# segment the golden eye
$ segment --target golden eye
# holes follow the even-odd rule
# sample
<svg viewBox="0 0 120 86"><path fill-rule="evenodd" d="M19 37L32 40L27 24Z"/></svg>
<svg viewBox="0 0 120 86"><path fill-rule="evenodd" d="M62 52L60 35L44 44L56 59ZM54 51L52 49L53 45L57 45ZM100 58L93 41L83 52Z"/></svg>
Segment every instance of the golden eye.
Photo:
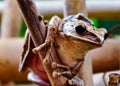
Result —
<svg viewBox="0 0 120 86"><path fill-rule="evenodd" d="M80 26L76 26L75 29L78 34L82 34L82 33L86 32L86 30L83 26L79 25Z"/></svg>

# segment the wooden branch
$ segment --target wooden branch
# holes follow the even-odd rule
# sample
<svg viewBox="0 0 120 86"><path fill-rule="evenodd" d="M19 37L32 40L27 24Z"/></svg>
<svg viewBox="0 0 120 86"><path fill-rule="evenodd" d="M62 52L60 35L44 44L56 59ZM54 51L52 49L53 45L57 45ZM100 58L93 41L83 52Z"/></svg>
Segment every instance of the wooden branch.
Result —
<svg viewBox="0 0 120 86"><path fill-rule="evenodd" d="M3 14L1 25L1 37L6 38L14 37L18 37L20 33L21 18L20 11L18 6L16 0L5 0L5 5L4 10L2 16Z"/></svg>
<svg viewBox="0 0 120 86"><path fill-rule="evenodd" d="M65 0L65 4L64 8L65 6L64 11L64 15L65 17L69 15L73 15L79 13L83 13L87 16L86 6L85 1L86 0Z"/></svg>
<svg viewBox="0 0 120 86"><path fill-rule="evenodd" d="M27 75L28 71L27 71L23 73L19 73L18 71L19 59L20 59L19 57L21 54L23 48L22 48L24 43L24 39L16 38L12 38L10 39L0 39L0 80L3 81L10 81L12 80L16 82L27 82L27 77L26 79ZM93 50L88 53L89 56L87 56L94 59L92 59L93 65L93 72L95 73L106 72L116 70L120 70L120 47L118 47L120 43L120 40L111 39L107 39L109 40L106 40L102 47L98 49ZM15 77L11 77L12 74ZM102 81L101 78L100 81ZM96 86L99 84L95 85ZM7 55L6 53L7 51Z"/></svg>
<svg viewBox="0 0 120 86"><path fill-rule="evenodd" d="M93 72L94 73L106 72L107 71L120 70L120 47L117 46L120 44L120 40L112 39L107 39L104 43L102 47L101 48L95 49L89 52L88 55L91 59L92 57Z"/></svg>
<svg viewBox="0 0 120 86"><path fill-rule="evenodd" d="M35 6L32 0L17 0L21 9L22 12L27 25L29 28L30 33L32 38L35 43L36 46L38 46L44 42L45 36L45 26L41 24L43 24L42 17L40 20L39 15L38 11L37 11Z"/></svg>
<svg viewBox="0 0 120 86"><path fill-rule="evenodd" d="M41 15L40 17L38 11L36 9L35 5L32 0L17 0L22 12L27 25L31 36L34 43L36 47L43 43L45 39L46 31L45 26L43 22ZM60 77L56 78L52 77L52 73L53 71L50 65L51 64L44 63L43 66L51 83L52 86L63 86L65 85L60 85L64 83L61 81L65 81L63 77ZM42 63L46 54L46 50L43 51L45 52L38 52L39 56L41 60ZM52 55L52 58L57 61L58 64L59 62L59 61L56 57L56 55L54 59L54 55ZM48 57L51 56L51 53L48 52L47 55Z"/></svg>
<svg viewBox="0 0 120 86"><path fill-rule="evenodd" d="M22 82L28 82L27 77L28 71L26 71L23 73L18 72L19 59L20 59L19 57L22 51L23 41L25 40L18 38L14 38L4 39L4 38L2 39L1 37L0 42L0 80L2 81L6 81L7 83L7 81ZM1 83L0 85L1 86Z"/></svg>

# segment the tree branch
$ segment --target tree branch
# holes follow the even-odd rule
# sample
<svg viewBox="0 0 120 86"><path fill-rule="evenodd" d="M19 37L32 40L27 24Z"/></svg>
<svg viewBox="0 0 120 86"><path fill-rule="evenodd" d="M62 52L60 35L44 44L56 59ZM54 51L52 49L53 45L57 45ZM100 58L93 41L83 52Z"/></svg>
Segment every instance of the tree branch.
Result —
<svg viewBox="0 0 120 86"><path fill-rule="evenodd" d="M43 24L42 17L40 20L39 15L39 14L32 0L17 0L21 9L22 12L27 25L29 28L30 33L33 40L36 46L38 46L44 42L45 36L45 26Z"/></svg>
<svg viewBox="0 0 120 86"><path fill-rule="evenodd" d="M85 3L86 0L65 0L65 1L64 5L65 3L64 10L64 15L65 17L69 15L73 15L79 13L83 13L87 16L86 4Z"/></svg>
<svg viewBox="0 0 120 86"><path fill-rule="evenodd" d="M39 14L35 6L35 5L32 0L17 0L23 14L24 18L25 21L27 25L31 36L34 43L36 47L43 43L45 39L46 31L45 26L44 24L41 16L39 16ZM47 75L50 81L52 86L65 86L67 85L63 85L63 80L65 83L65 78L61 76L62 77L54 78L52 75L52 74L55 69L52 69L49 63L51 63L49 62L47 63L42 63L44 68L46 73L47 73ZM38 53L41 60L41 62L43 62L45 55L47 54L48 57L52 56L51 57L52 59L58 63L60 63L57 57L55 52L54 51L53 49L52 55L49 51L47 53L45 49L44 52L40 52L40 50Z"/></svg>

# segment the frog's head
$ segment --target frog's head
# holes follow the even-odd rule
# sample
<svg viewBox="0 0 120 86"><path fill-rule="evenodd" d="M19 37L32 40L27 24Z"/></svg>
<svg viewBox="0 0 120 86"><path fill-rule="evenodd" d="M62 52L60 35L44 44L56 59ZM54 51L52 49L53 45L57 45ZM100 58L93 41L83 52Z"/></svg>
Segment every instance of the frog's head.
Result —
<svg viewBox="0 0 120 86"><path fill-rule="evenodd" d="M74 38L82 40L93 43L98 44L102 44L107 37L107 33L106 29L102 28L98 29L96 29L91 21L86 17L82 14L78 13L80 14L68 16L67 18L63 19L62 27L62 31L66 34L64 35L70 36Z"/></svg>

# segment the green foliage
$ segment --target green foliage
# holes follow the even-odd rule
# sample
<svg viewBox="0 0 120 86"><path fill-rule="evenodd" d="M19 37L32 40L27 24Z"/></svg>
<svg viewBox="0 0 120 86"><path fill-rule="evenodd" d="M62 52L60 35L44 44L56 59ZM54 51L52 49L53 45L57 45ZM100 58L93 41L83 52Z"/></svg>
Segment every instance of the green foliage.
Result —
<svg viewBox="0 0 120 86"><path fill-rule="evenodd" d="M94 24L95 27L98 27L99 26L98 21L98 20L94 18L90 18L90 19Z"/></svg>
<svg viewBox="0 0 120 86"><path fill-rule="evenodd" d="M25 35L25 34L27 27L24 21L22 21L21 26L20 37L22 37L22 39Z"/></svg>

